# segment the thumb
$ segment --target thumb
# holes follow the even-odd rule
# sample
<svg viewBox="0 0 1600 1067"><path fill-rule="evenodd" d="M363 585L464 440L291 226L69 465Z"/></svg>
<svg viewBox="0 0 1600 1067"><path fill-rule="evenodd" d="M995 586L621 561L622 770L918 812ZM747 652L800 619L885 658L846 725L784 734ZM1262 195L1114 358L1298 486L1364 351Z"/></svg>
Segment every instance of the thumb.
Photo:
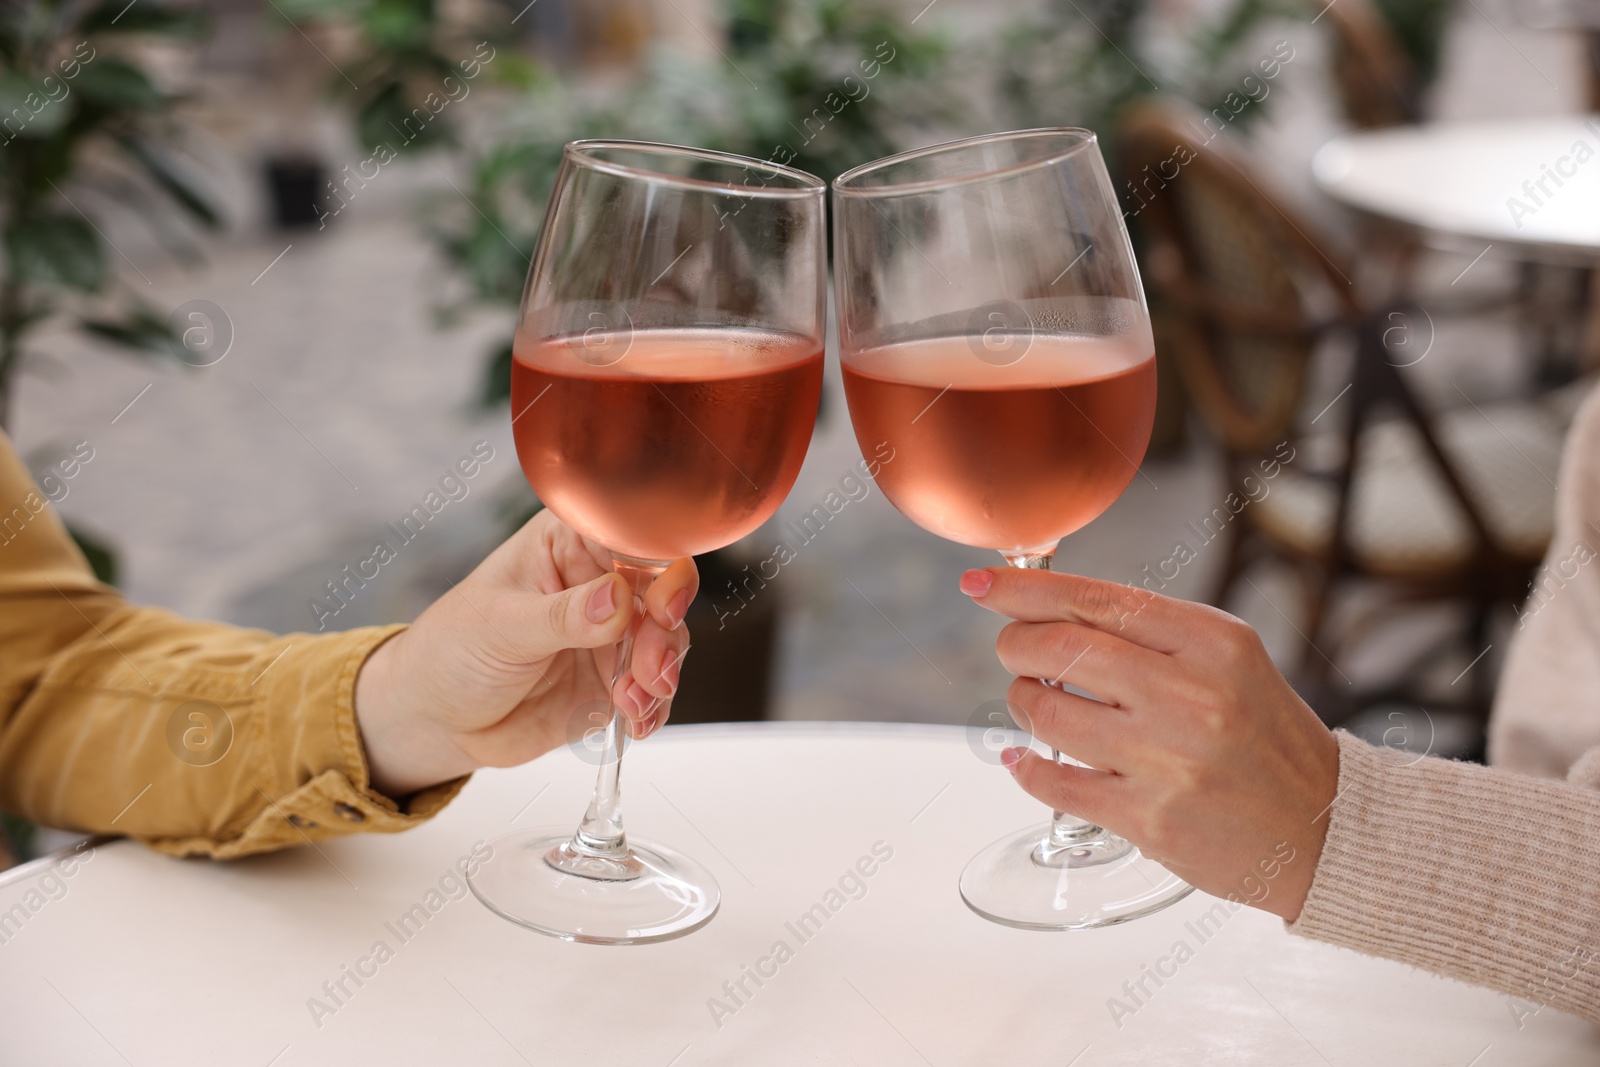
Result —
<svg viewBox="0 0 1600 1067"><path fill-rule="evenodd" d="M552 594L536 597L525 611L518 642L521 652L531 659L543 658L569 648L596 648L614 644L622 638L632 614L633 594L626 580L616 573L609 573L586 583Z"/></svg>

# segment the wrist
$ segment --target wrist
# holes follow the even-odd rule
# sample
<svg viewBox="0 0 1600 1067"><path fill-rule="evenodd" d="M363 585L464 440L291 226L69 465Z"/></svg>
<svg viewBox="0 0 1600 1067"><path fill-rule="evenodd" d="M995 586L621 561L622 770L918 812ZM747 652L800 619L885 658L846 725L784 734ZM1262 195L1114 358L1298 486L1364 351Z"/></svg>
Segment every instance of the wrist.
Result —
<svg viewBox="0 0 1600 1067"><path fill-rule="evenodd" d="M1316 770L1309 793L1309 802L1302 809L1308 827L1294 861L1288 865L1285 893L1268 909L1291 924L1299 919L1310 893L1325 844L1334 805L1338 799L1340 763L1338 741L1331 731L1323 730L1318 740Z"/></svg>
<svg viewBox="0 0 1600 1067"><path fill-rule="evenodd" d="M447 729L429 717L417 698L419 689L403 677L408 631L403 631L371 652L358 674L355 689L355 711L372 790L395 800L472 772L477 766L459 747Z"/></svg>

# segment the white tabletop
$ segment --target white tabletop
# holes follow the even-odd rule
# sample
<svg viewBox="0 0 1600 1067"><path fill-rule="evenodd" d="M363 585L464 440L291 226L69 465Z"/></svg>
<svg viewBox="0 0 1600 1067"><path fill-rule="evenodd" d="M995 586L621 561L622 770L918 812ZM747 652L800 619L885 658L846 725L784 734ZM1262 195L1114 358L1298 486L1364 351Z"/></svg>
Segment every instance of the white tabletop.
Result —
<svg viewBox="0 0 1600 1067"><path fill-rule="evenodd" d="M1464 247L1498 244L1506 251L1559 260L1592 260L1600 255L1600 116L1566 117L1412 126L1339 136L1319 150L1313 162L1314 179L1325 193L1355 209L1453 239Z"/></svg>
<svg viewBox="0 0 1600 1067"><path fill-rule="evenodd" d="M689 1067L701 1064L1045 1065L1258 1064L1564 1066L1600 1060L1600 1031L1549 1009L1518 1024L1505 997L1288 935L1278 919L1244 908L1201 941L1192 925L1218 902L1195 894L1163 913L1107 930L1042 935L1003 928L971 915L956 894L957 873L976 848L1044 814L1000 769L977 758L964 731L949 727L763 726L672 728L629 751L624 776L629 827L689 851L714 871L725 893L721 911L705 929L677 941L642 947L593 947L556 941L501 921L470 897L449 901L403 941L389 927L481 840L517 827L572 822L582 813L594 768L564 749L516 770L481 773L435 821L400 837L356 837L240 862L174 861L123 841L100 848L0 946L0 1063L14 1064L289 1067L308 1064L604 1064ZM893 855L804 942L785 926L820 901L877 842ZM384 941L392 951L333 1012L315 1021L308 1001ZM1150 966L1172 974L1117 1025L1107 1004ZM793 952L735 1006L725 993L781 941ZM40 885L38 875L0 885L0 912ZM1176 968L1169 960L1181 940L1193 955ZM711 997L734 1009L713 1020Z"/></svg>
<svg viewBox="0 0 1600 1067"><path fill-rule="evenodd" d="M1586 30L1591 32L1600 31L1600 0L1517 0L1512 6L1512 12L1521 23L1535 29L1548 30Z"/></svg>

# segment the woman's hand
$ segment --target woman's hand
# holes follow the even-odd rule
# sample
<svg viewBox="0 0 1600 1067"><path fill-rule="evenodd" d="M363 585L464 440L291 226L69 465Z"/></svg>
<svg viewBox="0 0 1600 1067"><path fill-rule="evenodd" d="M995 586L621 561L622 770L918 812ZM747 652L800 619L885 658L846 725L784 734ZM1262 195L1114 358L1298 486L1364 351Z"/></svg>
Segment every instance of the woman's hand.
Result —
<svg viewBox="0 0 1600 1067"><path fill-rule="evenodd" d="M635 599L625 579L613 571L609 555L546 510L539 513L452 590L426 609L413 625L379 647L365 662L356 682L356 710L375 790L397 798L485 766L517 766L569 741L568 729L602 725L616 649L635 613ZM634 738L646 736L666 722L689 637L683 621L699 583L692 560L680 559L654 581L646 593L629 669L620 678L614 695Z"/></svg>
<svg viewBox="0 0 1600 1067"><path fill-rule="evenodd" d="M1059 765L1035 753L1010 748L1002 757L1024 790L1050 806L1107 827L1135 844L1189 883L1218 896L1232 895L1292 921L1299 916L1318 861L1338 780L1338 742L1274 667L1253 628L1217 609L1158 595L1136 587L1064 574L999 567L965 572L960 587L980 605L1016 620L1002 631L996 646L1003 665L1018 676L1007 697L1019 725L1041 741L1091 766ZM1098 696L1104 703L1046 686L1040 678L1073 685Z"/></svg>

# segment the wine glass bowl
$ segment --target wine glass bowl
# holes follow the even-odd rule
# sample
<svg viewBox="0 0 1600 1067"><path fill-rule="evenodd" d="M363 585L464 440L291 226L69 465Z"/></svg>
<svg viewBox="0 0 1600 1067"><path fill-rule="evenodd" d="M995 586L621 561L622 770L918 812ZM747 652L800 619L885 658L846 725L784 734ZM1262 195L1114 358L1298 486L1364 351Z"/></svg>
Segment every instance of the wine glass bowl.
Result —
<svg viewBox="0 0 1600 1067"><path fill-rule="evenodd" d="M1138 474L1155 418L1156 372L1150 323L1132 250L1093 132L1061 127L992 135L922 149L855 168L834 181L835 278L844 383L853 425L862 450L886 441L897 458L877 475L889 502L920 526L954 542L997 550L1011 566L1048 570L1059 540L1101 515ZM1025 828L980 852L963 874L959 888L969 907L990 920L1022 928L1057 930L1109 925L1168 906L1191 890L1127 842L1092 824L1056 812L1050 826Z"/></svg>
<svg viewBox="0 0 1600 1067"><path fill-rule="evenodd" d="M708 151L628 142L590 141L567 146L563 184L554 197L532 269L513 351L512 407L519 459L536 494L574 528L621 556L660 561L711 551L750 533L773 512L795 480L810 437L821 392L825 254L821 181L796 170Z"/></svg>
<svg viewBox="0 0 1600 1067"><path fill-rule="evenodd" d="M813 176L778 165L699 149L626 141L580 141L567 145L529 273L512 350L512 427L523 472L543 503L577 531L610 551L615 568L640 595L672 559L718 549L746 535L770 517L794 483L809 443L821 393L826 272L825 185ZM619 813L623 720L613 705L605 730L595 795L578 830L517 831L492 842L494 854L469 881L486 906L516 923L562 938L593 943L638 944L681 936L711 920L721 896L715 878L697 862L662 846L630 841ZM615 651L614 693L631 659L632 631Z"/></svg>

